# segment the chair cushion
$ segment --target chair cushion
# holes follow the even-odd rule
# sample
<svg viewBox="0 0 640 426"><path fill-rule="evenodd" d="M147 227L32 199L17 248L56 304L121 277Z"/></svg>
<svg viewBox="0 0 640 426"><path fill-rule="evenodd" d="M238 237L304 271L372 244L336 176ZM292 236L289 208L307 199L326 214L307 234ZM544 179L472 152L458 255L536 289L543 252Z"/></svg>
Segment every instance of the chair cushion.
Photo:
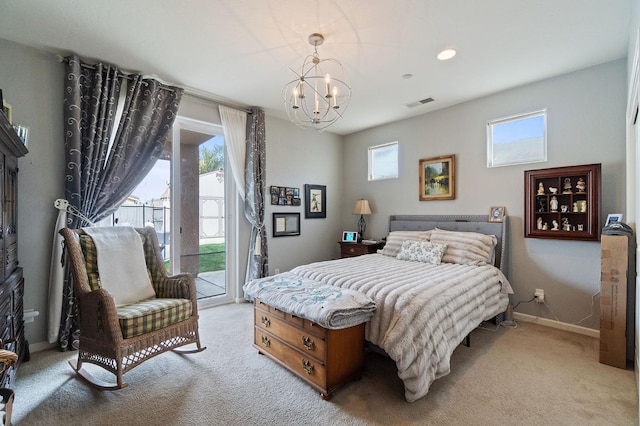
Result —
<svg viewBox="0 0 640 426"><path fill-rule="evenodd" d="M83 252L89 283L91 290L97 290L101 288L100 283L97 264L97 251L92 238L87 235L80 235L79 240L82 252Z"/></svg>
<svg viewBox="0 0 640 426"><path fill-rule="evenodd" d="M192 314L192 305L190 299L160 298L162 299L153 298L147 300L131 304L121 306L117 308L118 318L122 333L125 339L163 328L169 325L188 319Z"/></svg>

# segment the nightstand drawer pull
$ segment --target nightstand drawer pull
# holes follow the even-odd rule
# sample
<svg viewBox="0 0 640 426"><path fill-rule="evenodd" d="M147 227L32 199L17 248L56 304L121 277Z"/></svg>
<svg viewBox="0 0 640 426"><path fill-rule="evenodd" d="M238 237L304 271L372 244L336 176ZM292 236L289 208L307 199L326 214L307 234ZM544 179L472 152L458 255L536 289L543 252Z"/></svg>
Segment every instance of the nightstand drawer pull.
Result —
<svg viewBox="0 0 640 426"><path fill-rule="evenodd" d="M351 247L350 249L349 247L349 252L352 253L356 252L355 251L353 247Z"/></svg>
<svg viewBox="0 0 640 426"><path fill-rule="evenodd" d="M309 361L302 359L302 366L305 371L310 375L313 374L314 368L310 361Z"/></svg>
<svg viewBox="0 0 640 426"><path fill-rule="evenodd" d="M270 347L270 341L267 337L263 335L261 338L262 342L262 344L266 347Z"/></svg>
<svg viewBox="0 0 640 426"><path fill-rule="evenodd" d="M302 336L302 342L306 349L309 350L314 350L315 348L315 344L313 340L310 337Z"/></svg>
<svg viewBox="0 0 640 426"><path fill-rule="evenodd" d="M270 325L270 319L264 316L261 316L261 321L262 323L265 327L269 327Z"/></svg>

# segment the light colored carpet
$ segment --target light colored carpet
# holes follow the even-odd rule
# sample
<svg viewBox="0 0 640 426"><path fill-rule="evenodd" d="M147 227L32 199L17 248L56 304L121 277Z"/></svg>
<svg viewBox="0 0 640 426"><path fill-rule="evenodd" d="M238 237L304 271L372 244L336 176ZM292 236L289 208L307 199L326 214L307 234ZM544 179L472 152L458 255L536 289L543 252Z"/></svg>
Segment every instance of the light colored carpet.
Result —
<svg viewBox="0 0 640 426"><path fill-rule="evenodd" d="M404 402L402 385L392 361L374 353L368 353L363 378L337 391L331 401L325 401L310 387L252 348L252 305L244 303L201 310L200 329L206 351L195 355L161 354L125 375L130 387L114 392L98 392L75 377L67 362L74 354L50 350L32 354L31 361L21 365L15 389L16 397L12 421L17 425L406 425L638 425L638 401L634 372L598 363L598 343L596 339L531 324L521 324L515 329L500 328L495 331L478 329L472 333L470 349L460 345L453 354L451 374L434 382L427 396L413 403Z"/></svg>

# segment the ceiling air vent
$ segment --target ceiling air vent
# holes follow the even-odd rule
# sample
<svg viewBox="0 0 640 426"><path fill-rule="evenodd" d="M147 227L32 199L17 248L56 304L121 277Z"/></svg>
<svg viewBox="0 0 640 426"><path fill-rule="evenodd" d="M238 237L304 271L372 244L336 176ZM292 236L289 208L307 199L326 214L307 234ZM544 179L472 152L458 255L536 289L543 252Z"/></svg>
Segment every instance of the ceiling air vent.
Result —
<svg viewBox="0 0 640 426"><path fill-rule="evenodd" d="M434 100L434 99L430 97L418 101L407 104L405 105L410 108L411 108L415 107L435 101Z"/></svg>

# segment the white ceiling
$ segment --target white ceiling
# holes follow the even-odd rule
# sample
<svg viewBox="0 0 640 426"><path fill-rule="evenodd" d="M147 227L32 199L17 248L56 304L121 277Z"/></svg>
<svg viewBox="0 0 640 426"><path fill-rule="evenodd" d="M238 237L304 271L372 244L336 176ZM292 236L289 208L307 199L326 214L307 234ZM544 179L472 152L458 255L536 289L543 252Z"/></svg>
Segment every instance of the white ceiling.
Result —
<svg viewBox="0 0 640 426"><path fill-rule="evenodd" d="M344 134L434 110L524 84L624 57L627 51L631 0L246 0L0 0L0 37L60 54L76 53L87 60L100 60L116 64L124 70L153 75L166 82L196 90L217 100L240 106L253 105L263 107L268 114L286 118L281 89L291 78L289 67L299 66L312 49L307 40L310 33L321 32L326 40L318 49L321 58L338 58L348 71L352 81L352 102L341 120L326 130ZM459 53L451 61L441 62L435 56L444 47L455 47ZM404 105L433 96L435 102L410 109ZM412 79L401 78L407 73L414 74Z"/></svg>

